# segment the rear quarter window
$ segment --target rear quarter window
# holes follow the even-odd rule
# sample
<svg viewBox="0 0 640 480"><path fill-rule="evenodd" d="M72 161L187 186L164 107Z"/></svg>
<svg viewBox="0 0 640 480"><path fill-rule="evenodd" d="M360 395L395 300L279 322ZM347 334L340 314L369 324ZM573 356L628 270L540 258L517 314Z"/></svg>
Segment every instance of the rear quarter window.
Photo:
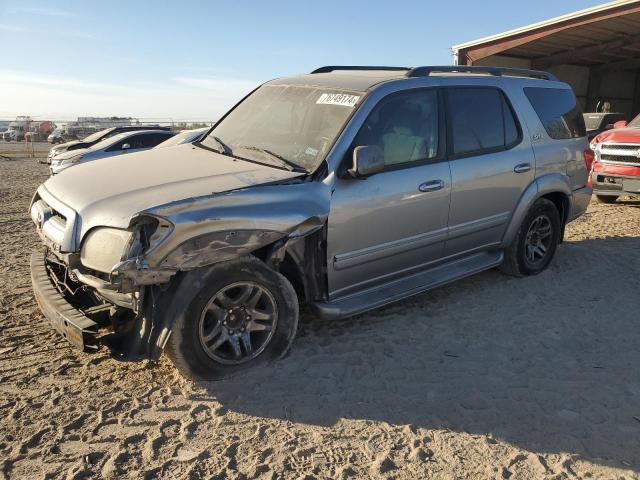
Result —
<svg viewBox="0 0 640 480"><path fill-rule="evenodd" d="M525 87L524 92L536 112L544 127L548 135L553 139L565 139L578 138L586 136L586 130L583 116L581 111L577 104L575 96L571 90L565 89L530 87Z"/></svg>
<svg viewBox="0 0 640 480"><path fill-rule="evenodd" d="M451 146L452 154L457 157L494 152L511 148L521 141L520 130L514 115L501 90L491 87L453 87L447 89L448 102L452 141Z"/></svg>

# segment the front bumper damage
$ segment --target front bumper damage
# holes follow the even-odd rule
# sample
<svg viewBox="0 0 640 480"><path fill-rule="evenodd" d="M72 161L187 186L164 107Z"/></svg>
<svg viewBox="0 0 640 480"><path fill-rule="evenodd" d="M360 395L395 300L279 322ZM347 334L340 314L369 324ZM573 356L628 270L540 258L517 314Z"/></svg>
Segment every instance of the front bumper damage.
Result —
<svg viewBox="0 0 640 480"><path fill-rule="evenodd" d="M94 352L98 350L98 342L97 338L99 323L85 314L82 310L71 304L56 287L47 268L45 254L41 252L32 253L30 261L31 279L35 298L42 312L52 326L56 330L73 345L87 352Z"/></svg>
<svg viewBox="0 0 640 480"><path fill-rule="evenodd" d="M44 252L33 252L30 262L31 277L34 295L40 309L52 327L74 346L87 353L97 352L102 344L107 346L115 357L124 360L139 360L152 357L147 353L145 342L149 341L150 330L144 328L145 316L140 305L132 303L142 303L142 295L125 295L114 290L109 293L105 290L99 290L86 281L87 275L82 280L63 263ZM126 303L125 297L132 298L131 304L120 308L117 303ZM115 300L106 298L104 294L116 296ZM135 307L137 314L129 307Z"/></svg>
<svg viewBox="0 0 640 480"><path fill-rule="evenodd" d="M288 252L296 269L308 253L305 240L325 228L331 189L321 182L297 182L265 185L258 188L184 199L148 209L132 217L128 224L103 224L92 215L93 223L49 193L43 185L32 201L31 214L47 253L34 253L31 264L33 288L40 307L52 326L73 344L86 351L95 351L99 345L106 344L117 358L125 360L159 359L170 336L175 318L171 309L174 293L182 281L198 269L245 255L255 253L275 268L279 267ZM126 228L143 230L145 225L139 217L154 217L163 220L149 236L150 246L129 245L124 259L105 272L82 260L82 243L92 228ZM301 272L302 282L308 287L306 295L324 298L325 286L314 278L310 280Z"/></svg>

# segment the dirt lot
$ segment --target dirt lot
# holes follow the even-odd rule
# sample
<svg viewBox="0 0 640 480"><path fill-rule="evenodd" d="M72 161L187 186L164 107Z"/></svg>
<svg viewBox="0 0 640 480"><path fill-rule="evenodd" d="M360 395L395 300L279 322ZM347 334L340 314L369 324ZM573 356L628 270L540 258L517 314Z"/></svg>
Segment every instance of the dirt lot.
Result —
<svg viewBox="0 0 640 480"><path fill-rule="evenodd" d="M0 141L0 161L4 156L6 158L46 156L52 145L46 142L36 142L32 143L18 142L8 142Z"/></svg>
<svg viewBox="0 0 640 480"><path fill-rule="evenodd" d="M195 385L180 378L165 358L158 366L113 361L105 351L92 356L78 353L48 327L32 300L27 256L39 243L26 213L31 195L46 176L46 167L31 159L0 162L0 478L241 478L556 479L573 478L640 479L640 201L628 200L616 206L591 205L585 216L568 227L567 237L550 269L535 278L513 279L493 270L355 319L331 323L305 316L291 355L277 364L232 381Z"/></svg>

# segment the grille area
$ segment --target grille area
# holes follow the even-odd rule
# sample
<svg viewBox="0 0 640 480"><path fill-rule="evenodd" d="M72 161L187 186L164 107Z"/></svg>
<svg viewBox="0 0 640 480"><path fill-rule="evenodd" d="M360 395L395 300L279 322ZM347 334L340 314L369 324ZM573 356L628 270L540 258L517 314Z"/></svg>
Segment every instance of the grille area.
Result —
<svg viewBox="0 0 640 480"><path fill-rule="evenodd" d="M70 252L74 251L75 245L75 241L73 233L76 219L76 215L74 211L58 201L52 196L42 186L38 192L37 196L30 209L30 215L38 230L41 237L46 245L55 251L64 252Z"/></svg>
<svg viewBox="0 0 640 480"><path fill-rule="evenodd" d="M49 206L44 200L40 199L33 204L31 208L31 217L34 222L40 228L48 221L53 221L64 230L66 227L66 217L59 212Z"/></svg>
<svg viewBox="0 0 640 480"><path fill-rule="evenodd" d="M609 145L605 144L603 148L619 150L629 150L636 151L640 149L640 145L626 144L613 144Z"/></svg>
<svg viewBox="0 0 640 480"><path fill-rule="evenodd" d="M605 162L613 163L617 163L634 164L640 165L640 158L636 157L637 156L623 155L601 154L601 160Z"/></svg>
<svg viewBox="0 0 640 480"><path fill-rule="evenodd" d="M602 144L599 149L599 160L604 163L610 163L627 165L640 166L640 144Z"/></svg>
<svg viewBox="0 0 640 480"><path fill-rule="evenodd" d="M64 241L64 237L67 224L66 218L47 204L44 200L40 199L31 206L31 217L37 227L47 239L51 241L54 246L60 247Z"/></svg>

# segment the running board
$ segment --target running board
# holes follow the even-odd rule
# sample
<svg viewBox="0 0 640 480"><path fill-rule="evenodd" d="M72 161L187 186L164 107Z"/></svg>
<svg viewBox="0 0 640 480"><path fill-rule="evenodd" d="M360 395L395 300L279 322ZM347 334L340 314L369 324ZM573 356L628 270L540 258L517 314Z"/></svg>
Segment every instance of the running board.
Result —
<svg viewBox="0 0 640 480"><path fill-rule="evenodd" d="M313 304L314 309L323 319L337 319L353 316L409 297L432 289L437 287L500 265L504 255L502 251L483 252L432 268L406 277L328 302L317 302Z"/></svg>

